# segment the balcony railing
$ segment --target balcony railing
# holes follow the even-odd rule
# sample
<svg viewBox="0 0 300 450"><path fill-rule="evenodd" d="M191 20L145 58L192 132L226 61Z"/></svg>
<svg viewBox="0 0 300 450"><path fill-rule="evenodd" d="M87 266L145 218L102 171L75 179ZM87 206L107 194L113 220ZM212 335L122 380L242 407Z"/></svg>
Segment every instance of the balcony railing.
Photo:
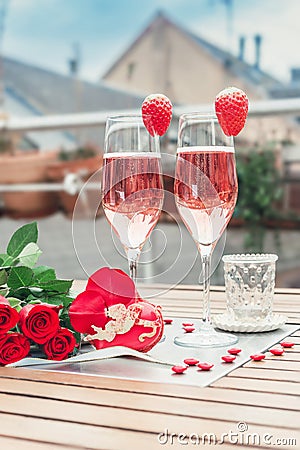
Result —
<svg viewBox="0 0 300 450"><path fill-rule="evenodd" d="M130 110L115 110L103 112L81 113L21 118L10 117L0 120L0 132L12 132L17 133L33 131L45 131L63 129L86 127L92 127L104 125L108 116L117 115L121 113L139 113L135 108ZM285 114L294 115L300 114L300 98L295 98L291 99L269 100L251 102L249 108L249 117L256 117L277 115L281 115ZM179 117L182 113L195 111L204 112L211 110L211 105L205 105L194 105L176 106L174 109L174 116Z"/></svg>
<svg viewBox="0 0 300 450"><path fill-rule="evenodd" d="M0 120L0 132L15 135L35 131L45 131L69 129L77 129L87 127L95 127L104 126L108 116L123 114L132 114L140 112L136 109L129 109L125 110L114 110L103 112L81 113L22 118L8 117ZM249 117L275 116L278 115L289 115L293 116L300 115L300 98L294 98L292 99L266 100L251 102L249 108ZM83 183L82 183L79 175L73 174L68 174L63 183L34 183L9 185L5 184L0 184L0 192L43 191L64 191L71 194L79 193ZM203 104L197 105L174 106L174 117L179 117L182 113L195 111L204 112L211 110L211 105ZM97 183L88 185L88 189L100 189Z"/></svg>

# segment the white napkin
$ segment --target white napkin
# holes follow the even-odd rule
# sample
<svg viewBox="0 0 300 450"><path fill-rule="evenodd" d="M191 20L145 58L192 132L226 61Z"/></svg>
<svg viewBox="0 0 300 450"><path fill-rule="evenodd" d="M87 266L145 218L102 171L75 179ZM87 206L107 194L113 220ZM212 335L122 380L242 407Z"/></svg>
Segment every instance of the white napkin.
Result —
<svg viewBox="0 0 300 450"><path fill-rule="evenodd" d="M6 365L6 367L19 367L39 365L52 365L67 364L79 362L86 362L90 361L107 359L112 358L124 356L132 356L149 362L173 366L175 362L166 361L162 361L155 358L147 354L139 352L130 348L122 346L116 346L103 349L96 350L75 356L61 361L47 360L40 358L25 358L17 362Z"/></svg>

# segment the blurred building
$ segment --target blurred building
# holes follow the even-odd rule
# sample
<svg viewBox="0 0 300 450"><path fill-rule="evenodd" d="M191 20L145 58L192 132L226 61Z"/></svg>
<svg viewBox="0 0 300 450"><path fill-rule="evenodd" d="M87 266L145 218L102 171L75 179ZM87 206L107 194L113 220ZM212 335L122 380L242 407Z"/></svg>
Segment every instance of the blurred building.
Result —
<svg viewBox="0 0 300 450"><path fill-rule="evenodd" d="M6 57L3 60L3 86L4 95L2 109L6 116L20 117L100 111L119 110L139 107L143 99L139 96L121 89L106 86L105 82L99 83L92 83L80 80L72 75L63 75ZM66 132L62 131L48 132L29 132L21 143L23 147L45 149L50 149L62 147L66 149L74 147L78 142L84 143L89 141L101 146L103 145L103 127Z"/></svg>
<svg viewBox="0 0 300 450"><path fill-rule="evenodd" d="M102 79L115 88L121 88L144 96L150 93L157 92L165 93L176 104L212 104L212 109L215 96L218 92L228 86L237 86L244 90L251 100L271 98L275 91L280 91L284 85L261 69L261 54L262 36L258 35L254 36L255 52L253 64L249 64L245 59L246 38L242 36L239 41L239 52L237 56L216 46L172 21L160 11L146 28L104 74ZM248 125L238 138L252 143L285 138L287 134L292 132L300 136L299 128L293 119L285 119L277 117L248 119Z"/></svg>

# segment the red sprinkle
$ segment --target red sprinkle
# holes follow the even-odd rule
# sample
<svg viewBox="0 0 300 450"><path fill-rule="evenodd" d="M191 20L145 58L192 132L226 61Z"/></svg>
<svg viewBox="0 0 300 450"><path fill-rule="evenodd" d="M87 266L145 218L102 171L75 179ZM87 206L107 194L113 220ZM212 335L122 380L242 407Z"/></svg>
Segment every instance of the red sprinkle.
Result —
<svg viewBox="0 0 300 450"><path fill-rule="evenodd" d="M230 355L226 355L221 357L224 362L227 363L232 363L236 358L236 356Z"/></svg>
<svg viewBox="0 0 300 450"><path fill-rule="evenodd" d="M195 329L195 328L191 326L187 326L185 327L184 328L184 329L186 333L190 333L194 331Z"/></svg>
<svg viewBox="0 0 300 450"><path fill-rule="evenodd" d="M201 370L207 371L211 369L211 368L215 365L210 363L204 362L203 363L199 363L198 366Z"/></svg>
<svg viewBox="0 0 300 450"><path fill-rule="evenodd" d="M271 353L276 356L280 356L284 353L284 349L280 348L272 348L268 351Z"/></svg>
<svg viewBox="0 0 300 450"><path fill-rule="evenodd" d="M295 344L293 342L289 341L283 341L279 344L284 348L292 348Z"/></svg>
<svg viewBox="0 0 300 450"><path fill-rule="evenodd" d="M174 319L164 319L164 323L167 324L172 324L173 320Z"/></svg>
<svg viewBox="0 0 300 450"><path fill-rule="evenodd" d="M182 323L182 326L185 327L192 327L195 325L192 323Z"/></svg>
<svg viewBox="0 0 300 450"><path fill-rule="evenodd" d="M194 358L188 358L184 360L184 363L188 365L189 366L193 366L199 363L199 360L198 360Z"/></svg>
<svg viewBox="0 0 300 450"><path fill-rule="evenodd" d="M176 373L177 374L182 374L187 368L187 366L183 366L177 365L178 366L173 366L172 369L172 371Z"/></svg>
<svg viewBox="0 0 300 450"><path fill-rule="evenodd" d="M251 355L250 358L255 361L260 361L264 359L265 359L265 354L253 354L255 355Z"/></svg>
<svg viewBox="0 0 300 450"><path fill-rule="evenodd" d="M227 352L232 355L238 355L241 351L241 349L239 348L230 348L232 349L228 349Z"/></svg>

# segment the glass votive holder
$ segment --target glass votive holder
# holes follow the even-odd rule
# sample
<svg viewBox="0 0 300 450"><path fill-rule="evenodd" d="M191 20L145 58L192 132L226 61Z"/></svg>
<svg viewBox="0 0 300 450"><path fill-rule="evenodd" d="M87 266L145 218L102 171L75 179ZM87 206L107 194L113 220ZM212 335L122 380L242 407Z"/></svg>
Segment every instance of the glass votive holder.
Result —
<svg viewBox="0 0 300 450"><path fill-rule="evenodd" d="M225 286L227 305L227 310L231 318L236 321L242 323L253 323L270 318L272 313L275 282L275 266L278 256L274 254L236 254L234 255L225 255L222 259L224 263Z"/></svg>

